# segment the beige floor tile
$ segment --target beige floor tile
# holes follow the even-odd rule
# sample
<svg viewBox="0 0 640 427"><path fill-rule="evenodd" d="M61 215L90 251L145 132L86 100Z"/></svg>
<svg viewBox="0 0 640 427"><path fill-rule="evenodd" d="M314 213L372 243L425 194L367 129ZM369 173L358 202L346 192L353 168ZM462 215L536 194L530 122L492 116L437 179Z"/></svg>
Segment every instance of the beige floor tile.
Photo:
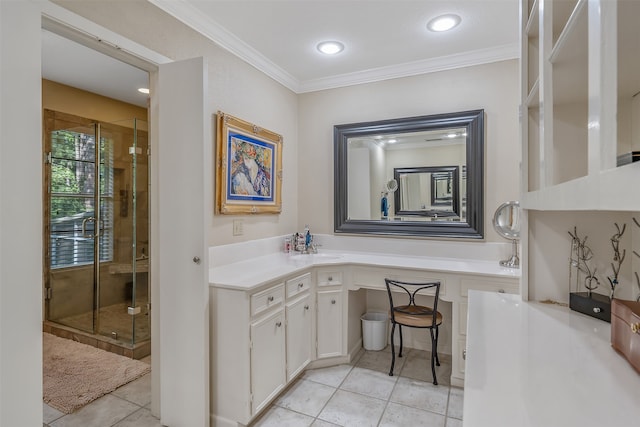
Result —
<svg viewBox="0 0 640 427"><path fill-rule="evenodd" d="M307 427L311 425L314 420L314 418L277 406L273 406L251 427Z"/></svg>
<svg viewBox="0 0 640 427"><path fill-rule="evenodd" d="M388 374L391 366L391 353L390 348L388 345L385 350L379 351L371 351L365 352L356 365L357 367L369 369L381 372ZM401 358L397 357L397 349L396 352L396 359L394 369L394 375L398 375L401 371L406 359L405 356Z"/></svg>
<svg viewBox="0 0 640 427"><path fill-rule="evenodd" d="M355 367L353 369L345 379L340 388L341 389L366 395L372 397L384 400L388 400L395 385L398 378L397 376L389 376L387 373Z"/></svg>
<svg viewBox="0 0 640 427"><path fill-rule="evenodd" d="M447 412L447 416L452 418L461 419L463 418L464 389L456 387L451 387L450 391L448 407Z"/></svg>
<svg viewBox="0 0 640 427"><path fill-rule="evenodd" d="M153 416L149 410L143 408L135 412L123 420L114 425L113 427L162 427L159 419Z"/></svg>
<svg viewBox="0 0 640 427"><path fill-rule="evenodd" d="M453 418L447 418L446 421L446 427L463 427L463 423L462 420L457 419Z"/></svg>
<svg viewBox="0 0 640 427"><path fill-rule="evenodd" d="M390 401L404 405L433 412L444 415L446 413L449 390L449 386L435 386L431 383L400 377L391 396Z"/></svg>
<svg viewBox="0 0 640 427"><path fill-rule="evenodd" d="M125 385L120 387L111 394L141 406L147 406L151 401L151 374L149 373Z"/></svg>
<svg viewBox="0 0 640 427"><path fill-rule="evenodd" d="M65 414L50 406L43 402L43 422L46 423L50 423L61 417L65 415Z"/></svg>
<svg viewBox="0 0 640 427"><path fill-rule="evenodd" d="M406 353L406 360L400 374L402 376L428 382L433 382L431 366L430 352L412 349ZM436 367L436 375L439 385L450 385L451 367L451 363L449 358L444 356L440 356L441 365Z"/></svg>
<svg viewBox="0 0 640 427"><path fill-rule="evenodd" d="M309 416L316 417L337 389L332 387L312 381L300 379L291 387L281 397L276 400L275 405L280 407L298 412Z"/></svg>
<svg viewBox="0 0 640 427"><path fill-rule="evenodd" d="M303 374L303 378L326 385L334 387L338 387L342 382L354 366L346 364L331 367L308 370Z"/></svg>
<svg viewBox="0 0 640 427"><path fill-rule="evenodd" d="M445 427L445 417L439 414L390 402L387 407L380 423L378 427L402 427L406 426L425 427Z"/></svg>
<svg viewBox="0 0 640 427"><path fill-rule="evenodd" d="M318 419L316 419L311 426L312 427L335 427L338 425L329 422Z"/></svg>
<svg viewBox="0 0 640 427"><path fill-rule="evenodd" d="M357 427L373 427L377 426L386 405L386 401L342 390L337 390L324 409L317 418L342 426Z"/></svg>
<svg viewBox="0 0 640 427"><path fill-rule="evenodd" d="M106 395L85 406L78 411L60 418L53 422L48 424L52 427L111 427L118 422L140 409L140 407L132 403L111 395Z"/></svg>

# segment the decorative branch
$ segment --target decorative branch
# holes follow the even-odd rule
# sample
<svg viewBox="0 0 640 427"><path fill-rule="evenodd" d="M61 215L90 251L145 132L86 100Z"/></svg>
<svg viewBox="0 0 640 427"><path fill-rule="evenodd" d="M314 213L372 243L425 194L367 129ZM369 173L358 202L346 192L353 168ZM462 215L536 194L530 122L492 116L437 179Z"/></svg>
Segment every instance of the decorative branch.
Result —
<svg viewBox="0 0 640 427"><path fill-rule="evenodd" d="M591 296L592 291L596 289L600 284L599 280L596 275L597 267L592 270L588 262L593 258L593 253L589 246L585 245L588 237L587 235L581 240L577 232L577 227L574 227L574 233L568 232L572 239L571 245L570 268L574 266L577 270L576 279L576 290L579 290L579 273L581 272L585 274L584 285L588 292L589 296Z"/></svg>
<svg viewBox="0 0 640 427"><path fill-rule="evenodd" d="M610 286L611 292L609 297L613 300L616 287L619 283L618 278L621 266L625 258L626 254L626 250L623 250L620 254L619 243L620 245L620 240L626 229L626 224L623 224L622 229L617 223L613 223L618 231L611 237L611 242L614 254L613 261L611 265L613 272L613 277L607 276Z"/></svg>

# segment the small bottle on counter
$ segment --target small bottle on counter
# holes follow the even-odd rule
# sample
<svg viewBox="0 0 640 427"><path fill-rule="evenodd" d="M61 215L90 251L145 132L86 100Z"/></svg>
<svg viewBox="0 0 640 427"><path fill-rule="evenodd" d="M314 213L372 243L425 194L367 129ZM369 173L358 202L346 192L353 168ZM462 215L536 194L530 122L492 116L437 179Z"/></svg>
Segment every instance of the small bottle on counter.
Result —
<svg viewBox="0 0 640 427"><path fill-rule="evenodd" d="M284 252L287 253L291 253L292 251L292 240L290 236L286 236L284 240Z"/></svg>

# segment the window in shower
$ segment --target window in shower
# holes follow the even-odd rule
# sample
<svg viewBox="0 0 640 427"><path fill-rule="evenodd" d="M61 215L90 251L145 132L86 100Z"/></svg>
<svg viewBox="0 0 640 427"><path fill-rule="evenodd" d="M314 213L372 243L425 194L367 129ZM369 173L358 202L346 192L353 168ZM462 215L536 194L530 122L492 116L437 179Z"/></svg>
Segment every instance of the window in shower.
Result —
<svg viewBox="0 0 640 427"><path fill-rule="evenodd" d="M96 224L94 191L96 183L95 135L92 128L91 133L81 130L72 130L62 129L52 131L50 136L51 148L49 160L51 164L50 199L51 204L50 227L50 252L52 269L85 265L93 263L94 251L93 238L97 230L101 236L99 256L101 262L113 260L113 144L102 137L100 143L100 151L99 182L101 187L100 204L100 223Z"/></svg>

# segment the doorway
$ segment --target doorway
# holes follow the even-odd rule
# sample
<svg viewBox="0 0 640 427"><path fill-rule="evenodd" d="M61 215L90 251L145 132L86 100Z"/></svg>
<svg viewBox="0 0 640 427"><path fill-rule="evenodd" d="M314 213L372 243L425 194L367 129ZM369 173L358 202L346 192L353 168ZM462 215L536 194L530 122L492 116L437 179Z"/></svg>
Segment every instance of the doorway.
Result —
<svg viewBox="0 0 640 427"><path fill-rule="evenodd" d="M52 110L44 110L44 204L45 331L66 337L73 333L76 339L89 343L94 342L93 337L100 341L100 347L133 358L141 358L150 354L150 341L148 192L149 174L147 121L136 118L107 123Z"/></svg>

